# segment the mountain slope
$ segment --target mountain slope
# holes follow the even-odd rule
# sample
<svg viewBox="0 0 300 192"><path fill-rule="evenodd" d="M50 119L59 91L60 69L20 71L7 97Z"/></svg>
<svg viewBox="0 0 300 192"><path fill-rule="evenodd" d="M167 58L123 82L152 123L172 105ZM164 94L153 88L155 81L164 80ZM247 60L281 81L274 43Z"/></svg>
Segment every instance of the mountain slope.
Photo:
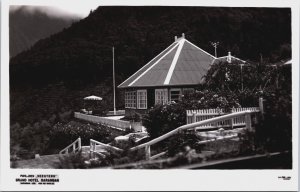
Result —
<svg viewBox="0 0 300 192"><path fill-rule="evenodd" d="M9 18L9 24L10 46L10 56L12 57L23 51L28 49L35 43L39 40L47 37L62 30L62 29L70 26L73 21L79 20L78 16L68 15L70 16L62 16L58 17L52 16L40 10L38 6L16 6L18 7L13 6L10 11Z"/></svg>

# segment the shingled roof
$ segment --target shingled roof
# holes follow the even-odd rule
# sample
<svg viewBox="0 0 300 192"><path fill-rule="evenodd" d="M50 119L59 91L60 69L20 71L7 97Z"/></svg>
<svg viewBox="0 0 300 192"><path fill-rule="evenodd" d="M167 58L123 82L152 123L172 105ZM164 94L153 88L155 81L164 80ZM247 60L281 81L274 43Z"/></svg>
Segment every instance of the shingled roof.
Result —
<svg viewBox="0 0 300 192"><path fill-rule="evenodd" d="M212 55L206 52L189 41L185 39L183 34L183 37L177 39L168 47L140 69L130 77L118 86L119 88L140 87L148 87L167 86L188 85L192 85L199 84L202 78L206 73L210 67L212 63L216 58Z"/></svg>

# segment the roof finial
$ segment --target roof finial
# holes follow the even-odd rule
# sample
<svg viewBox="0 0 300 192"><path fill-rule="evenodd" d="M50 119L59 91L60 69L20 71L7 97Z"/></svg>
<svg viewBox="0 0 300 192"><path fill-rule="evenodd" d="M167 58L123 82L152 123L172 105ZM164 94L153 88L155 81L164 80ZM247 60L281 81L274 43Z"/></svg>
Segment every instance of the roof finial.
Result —
<svg viewBox="0 0 300 192"><path fill-rule="evenodd" d="M228 52L227 62L228 61L230 64L231 62L231 52Z"/></svg>
<svg viewBox="0 0 300 192"><path fill-rule="evenodd" d="M185 34L183 32L182 34L182 38L185 38Z"/></svg>
<svg viewBox="0 0 300 192"><path fill-rule="evenodd" d="M177 41L177 36L175 36L175 41Z"/></svg>

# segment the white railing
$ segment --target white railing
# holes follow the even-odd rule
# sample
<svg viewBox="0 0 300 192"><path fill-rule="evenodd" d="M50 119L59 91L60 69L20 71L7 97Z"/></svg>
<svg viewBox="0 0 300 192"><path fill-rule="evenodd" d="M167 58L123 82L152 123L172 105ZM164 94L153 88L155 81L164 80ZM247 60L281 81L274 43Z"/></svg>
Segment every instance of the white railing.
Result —
<svg viewBox="0 0 300 192"><path fill-rule="evenodd" d="M260 108L258 107L247 107L245 108L232 108L231 112L234 113L234 112L249 111L253 112L255 115L256 118L259 111L260 113ZM245 118L243 117L236 117L238 118L234 118L232 123L234 127L237 126L244 126L245 124Z"/></svg>
<svg viewBox="0 0 300 192"><path fill-rule="evenodd" d="M98 146L104 147L102 148L109 151L118 152L122 152L123 150L113 146L103 143L100 142L92 139L90 139L90 158L94 158L95 156L95 154L97 154L102 157L105 157L105 155L101 153L98 152L97 147Z"/></svg>
<svg viewBox="0 0 300 192"><path fill-rule="evenodd" d="M59 154L69 154L70 152L75 153L80 151L82 147L81 144L81 139L80 137L68 146L59 152Z"/></svg>
<svg viewBox="0 0 300 192"><path fill-rule="evenodd" d="M187 124L198 122L216 117L221 116L226 114L224 109L214 108L216 109L212 109L192 110L188 110L186 111L187 115L186 114ZM198 127L205 128L213 128L226 127L230 127L245 126L245 117L241 116L242 117L238 117L231 119L215 123L207 124ZM248 107L246 108L233 108L231 109L231 113L239 112L244 111L258 112L260 111L258 107Z"/></svg>
<svg viewBox="0 0 300 192"><path fill-rule="evenodd" d="M129 121L125 121L121 120L110 119L103 117L96 116L83 114L78 112L75 112L74 115L74 117L82 120L88 121L94 123L98 123L112 127L124 130L132 127Z"/></svg>
<svg viewBox="0 0 300 192"><path fill-rule="evenodd" d="M215 129L213 128L203 127L203 125L212 124L227 120L229 120L240 117L244 117L245 119L245 125L247 130L252 131L253 131L251 120L251 113L255 113L253 111L247 110L249 111L245 111L237 112L225 115L212 118L189 124L184 125L177 128L163 135L148 142L134 147L130 149L132 151L140 149L145 148L146 160L150 160L151 158L151 151L150 147L155 144L172 136L179 133L184 130L193 129L205 129L203 130L211 129Z"/></svg>

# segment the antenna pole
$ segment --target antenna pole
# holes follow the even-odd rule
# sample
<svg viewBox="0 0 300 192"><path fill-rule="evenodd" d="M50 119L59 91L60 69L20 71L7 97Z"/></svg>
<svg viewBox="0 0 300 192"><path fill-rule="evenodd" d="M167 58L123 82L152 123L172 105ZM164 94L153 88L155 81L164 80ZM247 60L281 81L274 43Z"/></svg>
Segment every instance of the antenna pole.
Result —
<svg viewBox="0 0 300 192"><path fill-rule="evenodd" d="M112 47L113 61L113 95L114 99L113 97L114 101L114 115L116 115L116 104L115 89L115 71L114 56L114 47Z"/></svg>
<svg viewBox="0 0 300 192"><path fill-rule="evenodd" d="M219 42L210 42L211 44L215 49L215 57L217 57L217 47L219 44Z"/></svg>

